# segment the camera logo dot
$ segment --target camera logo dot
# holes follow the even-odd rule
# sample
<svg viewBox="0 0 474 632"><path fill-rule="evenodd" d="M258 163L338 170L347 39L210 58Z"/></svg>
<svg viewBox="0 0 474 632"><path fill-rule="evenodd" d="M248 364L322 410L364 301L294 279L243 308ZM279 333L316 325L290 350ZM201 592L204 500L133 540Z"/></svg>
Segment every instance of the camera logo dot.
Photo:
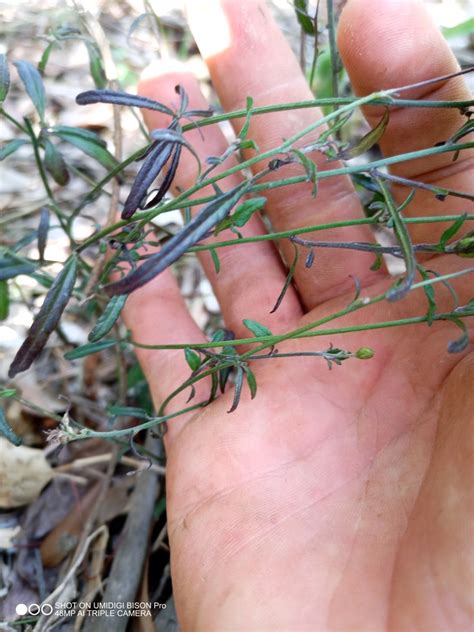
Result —
<svg viewBox="0 0 474 632"><path fill-rule="evenodd" d="M27 613L28 609L25 603L20 603L18 605L17 603L15 610L16 610L16 614L20 616L24 616Z"/></svg>

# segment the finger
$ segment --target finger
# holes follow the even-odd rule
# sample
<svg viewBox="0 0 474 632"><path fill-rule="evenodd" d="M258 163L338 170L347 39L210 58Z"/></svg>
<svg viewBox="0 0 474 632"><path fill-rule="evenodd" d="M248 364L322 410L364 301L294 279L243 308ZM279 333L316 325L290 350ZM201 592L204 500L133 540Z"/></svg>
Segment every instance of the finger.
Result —
<svg viewBox="0 0 474 632"><path fill-rule="evenodd" d="M170 270L165 272L129 295L123 311L123 316L126 326L131 330L132 340L147 344L167 344L200 343L205 342L205 337L190 315L187 309L176 282ZM183 350L158 350L135 347L137 357L150 387L156 411L169 395L190 377L192 371L187 364ZM189 388L174 398L166 408L165 414L169 414L205 400L209 395L209 383L204 380L195 383L196 394L192 401L186 402L190 394ZM167 440L174 440L193 413L173 418L168 424Z"/></svg>
<svg viewBox="0 0 474 632"><path fill-rule="evenodd" d="M445 40L432 21L423 3L417 0L349 0L341 16L338 37L340 52L356 93L363 95L379 90L415 83L457 71L459 67ZM384 155L390 156L430 147L438 142L446 140L466 121L458 109L437 109L401 108L391 111L389 123L381 142ZM397 175L463 191L472 191L472 169L473 151L464 150L454 163L452 152L398 164L391 170ZM442 83L417 88L403 94L404 98L439 100L466 100L471 96L462 76ZM469 203L461 199L449 198L449 204L436 201L431 193L418 190L413 202L405 212L406 215L435 214L448 214L468 211ZM416 241L429 241L436 238L446 226L442 224L420 224L410 230ZM373 127L380 118L383 108L367 107L364 112L368 121ZM405 187L393 187L398 199L403 199L410 191Z"/></svg>
<svg viewBox="0 0 474 632"><path fill-rule="evenodd" d="M271 241L239 245L236 239L236 245L216 250L220 263L220 270L217 274L210 252L199 252L199 258L213 287L220 305L226 325L235 332L238 337L245 337L249 334L242 323L242 319L250 318L267 325L276 332L285 329L301 315L301 307L294 288L290 288L284 302L276 314L269 314L285 281L286 274L283 268L281 259ZM189 96L189 109L205 109L209 107L194 76L188 73L170 73L141 80L139 92L148 97L170 104L177 99L174 88L178 82L183 86ZM202 165L206 167L206 157L222 155L229 145L218 126L207 126L202 131L195 129L187 132L186 137L200 158ZM195 184L197 173L195 158L188 151L183 151L174 181L174 191L187 189ZM244 237L248 237L265 234L265 228L260 218L254 215L241 231ZM144 111L145 120L150 129L166 125L169 121L166 116L154 111ZM218 182L224 191L236 186L242 179L236 174ZM215 237L207 239L207 243L237 238L231 231L224 231ZM229 159L212 173L212 176L236 164L235 159ZM202 197L214 194L214 189L210 186L202 189L193 197ZM199 212L200 207L192 207L192 214Z"/></svg>
<svg viewBox="0 0 474 632"><path fill-rule="evenodd" d="M187 2L188 18L193 34L210 71L213 82L223 106L228 111L244 107L247 95L251 95L256 106L311 99L313 96L289 46L262 0L247 0L243 2L207 0L203 2ZM279 232L299 227L359 217L361 212L358 198L347 176L321 180L316 201L311 195L312 183L270 190L265 193L269 201L267 212L275 229ZM343 254L325 251L318 254L314 268L305 269L303 255L296 271L296 283L307 308L348 289L352 281L349 277L349 271L367 283L372 276L368 269L374 258L359 253ZM310 110L288 111L253 117L248 136L257 142L261 152L275 147L319 118L322 114L316 108ZM340 241L344 240L371 241L371 233L367 228L359 226L341 230L330 230L318 234L319 239ZM304 173L301 167L289 166L275 172L269 179L275 179ZM337 168L337 163L327 163L324 156L316 154L310 157L315 160L318 169ZM291 261L294 247L285 239L280 245L286 259ZM238 131L244 123L241 119L234 125ZM266 165L258 164L256 172Z"/></svg>

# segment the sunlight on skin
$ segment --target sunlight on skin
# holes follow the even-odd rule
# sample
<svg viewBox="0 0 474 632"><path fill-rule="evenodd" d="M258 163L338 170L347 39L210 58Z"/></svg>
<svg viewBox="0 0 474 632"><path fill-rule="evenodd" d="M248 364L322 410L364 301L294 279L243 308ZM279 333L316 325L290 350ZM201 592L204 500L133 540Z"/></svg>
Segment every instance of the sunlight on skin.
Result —
<svg viewBox="0 0 474 632"><path fill-rule="evenodd" d="M231 44L231 34L227 18L220 4L219 0L195 0L186 2L186 12L188 19L193 22L194 37L200 41L200 51L203 58L206 59L223 52L229 48ZM209 24L212 23L213 31L212 37L209 37Z"/></svg>

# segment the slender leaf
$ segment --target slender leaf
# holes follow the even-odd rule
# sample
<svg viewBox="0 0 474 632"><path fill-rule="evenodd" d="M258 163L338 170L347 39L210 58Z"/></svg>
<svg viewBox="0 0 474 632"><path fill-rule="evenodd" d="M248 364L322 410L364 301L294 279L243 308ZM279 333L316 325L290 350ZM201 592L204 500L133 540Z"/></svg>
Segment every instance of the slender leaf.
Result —
<svg viewBox="0 0 474 632"><path fill-rule="evenodd" d="M242 227L247 223L255 212L259 211L264 207L267 200L265 197L255 197L247 200L237 207L234 213L220 222L216 227L215 234L217 234L223 230L233 226Z"/></svg>
<svg viewBox="0 0 474 632"><path fill-rule="evenodd" d="M55 41L51 41L46 47L42 54L41 58L38 64L38 70L43 76L51 53L53 49L58 43Z"/></svg>
<svg viewBox="0 0 474 632"><path fill-rule="evenodd" d="M3 410L0 406L0 435L2 435L10 442L14 445L18 446L22 444L22 439L16 434L8 423Z"/></svg>
<svg viewBox="0 0 474 632"><path fill-rule="evenodd" d="M450 239L455 236L456 233L460 230L464 223L466 219L466 214L464 214L457 218L455 222L444 231L441 236L439 242L440 246L444 249L445 246Z"/></svg>
<svg viewBox="0 0 474 632"><path fill-rule="evenodd" d="M239 137L241 140L245 140L247 136L249 130L251 119L253 107L253 99L251 96L247 96L246 101L246 118L244 124L240 130Z"/></svg>
<svg viewBox="0 0 474 632"><path fill-rule="evenodd" d="M18 351L9 369L8 377L13 377L20 372L27 370L45 346L50 335L57 325L64 310L71 296L76 278L78 265L76 256L72 256L65 264L62 270L55 280L48 293L39 312L36 316L25 340Z"/></svg>
<svg viewBox="0 0 474 632"><path fill-rule="evenodd" d="M256 395L257 391L257 384L255 376L248 366L243 366L244 369L251 396L251 399L254 399Z"/></svg>
<svg viewBox="0 0 474 632"><path fill-rule="evenodd" d="M427 319L427 325L431 326L434 316L436 312L436 305L434 287L431 285L425 285L423 289L428 302L428 310L426 315ZM422 265L418 264L417 267L424 281L429 279L429 271L425 269Z"/></svg>
<svg viewBox="0 0 474 632"><path fill-rule="evenodd" d="M28 61L21 60L14 62L14 64L29 96L35 107L39 115L41 122L43 123L44 119L46 100L43 82L40 74L36 67Z"/></svg>
<svg viewBox="0 0 474 632"><path fill-rule="evenodd" d="M275 304L270 313L276 312L280 305L293 279L299 257L299 251L296 245L293 242L294 250L294 256L293 261L291 265L286 279L282 289L277 299Z"/></svg>
<svg viewBox="0 0 474 632"><path fill-rule="evenodd" d="M338 159L349 160L366 152L376 144L379 142L385 131L389 121L389 109L387 108L383 116L377 125L372 130L356 143L337 153L334 159Z"/></svg>
<svg viewBox="0 0 474 632"><path fill-rule="evenodd" d="M256 321L249 319L244 319L242 322L247 329L253 333L256 337L267 336L271 336L273 335L269 328L261 324Z"/></svg>
<svg viewBox="0 0 474 632"><path fill-rule="evenodd" d="M244 372L243 368L239 366L236 371L235 383L234 388L235 388L233 402L231 408L227 412L229 413L234 412L237 408L240 400L242 389L243 384Z"/></svg>
<svg viewBox="0 0 474 632"><path fill-rule="evenodd" d="M89 342L97 342L107 334L113 328L119 317L127 299L127 295L118 295L110 299L104 311L97 321L96 324L88 336Z"/></svg>
<svg viewBox="0 0 474 632"><path fill-rule="evenodd" d="M461 336L457 340L449 342L447 349L449 353L460 353L464 351L468 347L469 343L469 339L466 325L461 319L455 318L450 318L451 322L455 323L462 331Z"/></svg>
<svg viewBox="0 0 474 632"><path fill-rule="evenodd" d="M29 143L24 139L15 139L8 142L3 145L0 149L0 161L4 159L18 150L22 146Z"/></svg>
<svg viewBox="0 0 474 632"><path fill-rule="evenodd" d="M0 281L6 280L17 276L21 274L31 274L35 269L35 265L18 257L16 257L9 253L0 253Z"/></svg>
<svg viewBox="0 0 474 632"><path fill-rule="evenodd" d="M5 54L0 54L0 104L2 104L7 96L10 84L10 76L8 66L8 62Z"/></svg>
<svg viewBox="0 0 474 632"><path fill-rule="evenodd" d="M139 267L117 282L109 285L105 289L110 296L118 294L129 293L149 282L178 259L185 252L208 234L210 230L230 212L232 208L245 193L250 186L250 182L245 181L227 192L217 196L195 216L177 233L164 244L160 251L149 258Z"/></svg>
<svg viewBox="0 0 474 632"><path fill-rule="evenodd" d="M171 116L175 116L173 110L162 104L154 100L144 97L123 92L108 90L91 90L76 95L76 103L80 105L87 105L101 102L127 106L132 107L136 107L158 111Z"/></svg>
<svg viewBox="0 0 474 632"><path fill-rule="evenodd" d="M106 141L100 137L97 133L87 129L77 127L65 126L59 126L59 125L49 129L50 132L58 135L63 134L69 136L75 136L82 140L87 141L87 140L105 148L107 147Z"/></svg>
<svg viewBox="0 0 474 632"><path fill-rule="evenodd" d="M107 84L107 79L100 51L95 42L85 41L89 58L89 69L95 85L99 89L104 89Z"/></svg>
<svg viewBox="0 0 474 632"><path fill-rule="evenodd" d="M102 141L98 141L95 134L93 139L89 134L78 133L78 131L70 132L67 127L55 127L52 131L64 141L75 146L86 154L104 166L105 168L110 170L116 168L119 164L115 158L105 147Z"/></svg>
<svg viewBox="0 0 474 632"><path fill-rule="evenodd" d="M182 149L182 145L176 145L166 174L156 193L150 201L148 201L144 207L146 209L150 208L158 204L163 198L169 189L175 176L179 162Z"/></svg>
<svg viewBox="0 0 474 632"><path fill-rule="evenodd" d="M216 249L212 248L209 250L211 256L216 274L220 272L221 265L220 264L220 260L217 252Z"/></svg>
<svg viewBox="0 0 474 632"><path fill-rule="evenodd" d="M0 281L0 321L4 321L8 318L9 312L10 301L9 292L8 282L5 280Z"/></svg>
<svg viewBox="0 0 474 632"><path fill-rule="evenodd" d="M185 351L185 358L187 363L191 369L192 371L196 371L200 366L201 364L201 360L199 354L189 348L185 348L184 353Z"/></svg>
<svg viewBox="0 0 474 632"><path fill-rule="evenodd" d="M65 359L69 360L73 360L80 359L89 355L100 352L104 350L112 347L116 345L117 341L113 339L107 339L92 343L87 343L65 353L64 355Z"/></svg>
<svg viewBox="0 0 474 632"><path fill-rule="evenodd" d="M17 393L17 389L13 388L8 388L10 389L4 389L0 390L0 398L6 398L15 396Z"/></svg>
<svg viewBox="0 0 474 632"><path fill-rule="evenodd" d="M54 144L46 138L42 140L45 149L44 162L46 169L54 179L56 183L62 186L66 185L69 181L69 173L64 159L60 151L56 148Z"/></svg>
<svg viewBox="0 0 474 632"><path fill-rule="evenodd" d="M106 408L108 413L109 414L115 417L121 416L125 416L134 417L138 419L149 419L149 416L146 410L138 407L120 406L110 406Z"/></svg>
<svg viewBox="0 0 474 632"><path fill-rule="evenodd" d="M308 0L294 0L295 12L299 23L302 29L306 34L314 36L315 32L315 28L314 21L309 17L308 12Z"/></svg>
<svg viewBox="0 0 474 632"><path fill-rule="evenodd" d="M50 223L50 212L47 207L43 207L40 211L40 220L38 228L37 235L38 251L40 260L43 261L48 235Z"/></svg>

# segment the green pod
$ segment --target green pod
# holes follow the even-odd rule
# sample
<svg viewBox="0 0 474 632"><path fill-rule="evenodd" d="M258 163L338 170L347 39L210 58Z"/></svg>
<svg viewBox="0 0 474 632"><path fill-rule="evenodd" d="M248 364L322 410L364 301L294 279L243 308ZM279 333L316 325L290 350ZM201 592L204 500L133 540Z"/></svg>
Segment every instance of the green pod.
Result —
<svg viewBox="0 0 474 632"><path fill-rule="evenodd" d="M89 342L97 342L109 332L117 321L119 317L127 299L127 295L118 295L111 298L108 303L102 314L97 321L96 324L89 334L88 337Z"/></svg>

